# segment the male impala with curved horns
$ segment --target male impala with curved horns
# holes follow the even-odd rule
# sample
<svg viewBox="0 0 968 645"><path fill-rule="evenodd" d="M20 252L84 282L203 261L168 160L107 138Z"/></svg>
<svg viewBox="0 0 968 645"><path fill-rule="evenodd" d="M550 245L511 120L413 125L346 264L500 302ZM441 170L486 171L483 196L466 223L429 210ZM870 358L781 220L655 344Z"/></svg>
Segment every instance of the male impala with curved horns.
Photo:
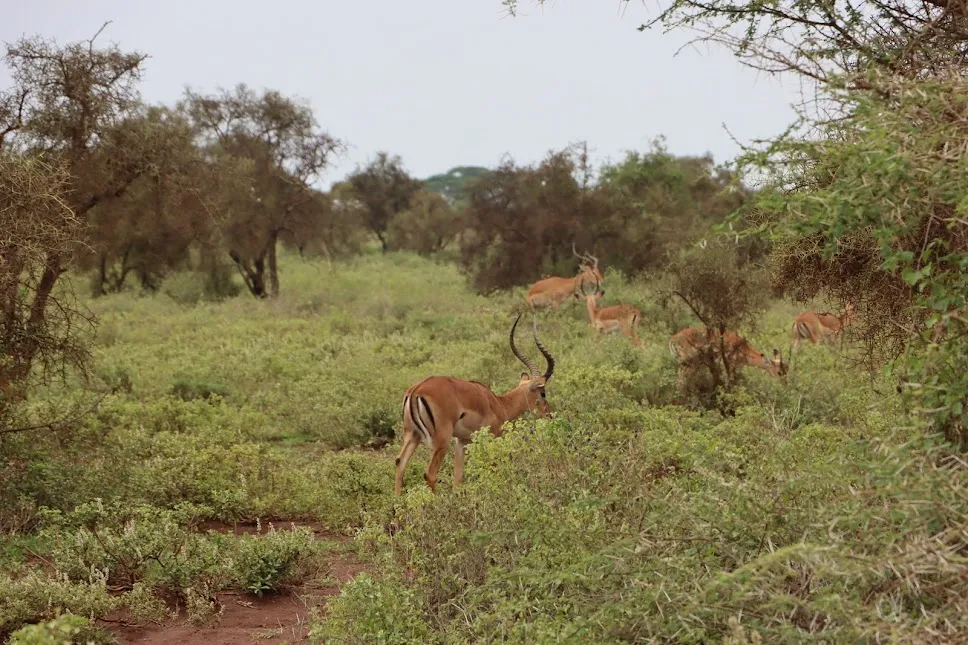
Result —
<svg viewBox="0 0 968 645"><path fill-rule="evenodd" d="M401 495L404 473L416 448L423 442L433 449L433 454L425 472L425 480L431 491L435 490L437 473L452 439L456 438L453 482L455 487L460 484L463 472L465 446L471 439L474 432L486 426L495 437L503 433L503 424L520 416L528 410L536 411L541 417L551 417L551 407L546 398L546 384L554 372L555 360L539 340L534 322L534 342L548 363L543 375L537 366L519 351L515 344L514 335L521 313L511 327L510 344L512 352L528 369L517 386L505 394L497 395L483 383L442 376L431 376L410 387L403 400L403 446L396 460L395 495Z"/></svg>
<svg viewBox="0 0 968 645"><path fill-rule="evenodd" d="M573 243L572 247L573 253L580 261L579 271L575 277L567 278L554 276L540 280L534 283L525 296L529 307L533 312L536 307L551 306L556 312L564 300L571 296L579 299L579 292L584 283L594 281L602 284L603 278L598 267L598 258L587 253L578 254Z"/></svg>
<svg viewBox="0 0 968 645"><path fill-rule="evenodd" d="M725 346L726 364L730 373L741 367L749 366L759 368L774 376L780 377L785 376L788 370L788 365L782 361L782 357L778 349L774 349L772 360L764 354L752 347L746 339L732 332L727 332L721 336L718 330L711 328L690 327L679 331L670 338L669 347L674 358L681 364L685 363L695 358L703 349L710 348L718 357Z"/></svg>
<svg viewBox="0 0 968 645"><path fill-rule="evenodd" d="M586 299L586 303L590 321L596 332L596 337L604 333L609 333L620 331L631 338L634 345L639 348L642 344L636 332L636 327L641 319L641 312L636 308L629 305L620 304L602 308L597 308L597 298L605 294L605 290L596 281L595 290L587 294L583 284L581 290Z"/></svg>

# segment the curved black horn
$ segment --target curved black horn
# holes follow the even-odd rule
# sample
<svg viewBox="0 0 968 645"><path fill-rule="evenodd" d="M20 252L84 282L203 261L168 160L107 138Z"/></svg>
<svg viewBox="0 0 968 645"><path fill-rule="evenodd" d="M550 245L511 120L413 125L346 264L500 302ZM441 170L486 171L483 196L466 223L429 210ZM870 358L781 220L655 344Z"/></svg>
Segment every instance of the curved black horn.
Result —
<svg viewBox="0 0 968 645"><path fill-rule="evenodd" d="M591 266L591 264L594 260L595 267L597 268L597 258L584 251L580 255L576 249L574 241L572 244L572 249L574 256L578 258L582 266Z"/></svg>
<svg viewBox="0 0 968 645"><path fill-rule="evenodd" d="M536 325L536 317L533 316L533 333L535 344L546 360L547 364L547 368L544 377L546 381L551 377L554 371L555 363L554 357L551 354L543 345L540 341L538 337Z"/></svg>
<svg viewBox="0 0 968 645"><path fill-rule="evenodd" d="M511 328L510 337L510 345L512 352L520 361L526 365L532 378L537 378L540 373L538 367L518 350L515 344L514 336L517 325L522 314L519 314Z"/></svg>

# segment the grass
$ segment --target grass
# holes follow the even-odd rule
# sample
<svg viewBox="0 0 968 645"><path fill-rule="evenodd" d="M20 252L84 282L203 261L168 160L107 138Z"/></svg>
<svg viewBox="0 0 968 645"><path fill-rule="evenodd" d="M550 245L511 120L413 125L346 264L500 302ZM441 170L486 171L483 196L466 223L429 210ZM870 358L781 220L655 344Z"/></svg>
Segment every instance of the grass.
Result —
<svg viewBox="0 0 968 645"><path fill-rule="evenodd" d="M124 293L88 302L101 321L94 359L96 375L117 387L94 414L58 432L6 437L0 449L10 465L0 480L0 499L7 536L0 550L1 574L25 590L26 602L0 601L0 631L52 617L52 605L94 618L117 609L118 602L149 615L165 593L191 606L207 607L204 594L223 587L264 591L313 578L319 555L336 547L286 538L240 547L230 539L185 537L200 520L315 520L328 530L356 535L353 548L370 562L370 572L349 583L314 621L311 638L327 642L570 642L845 641L891 639L945 642L967 627L966 467L934 438L923 436L907 423L886 375L870 379L826 348L802 348L787 384L750 369L730 395L737 413L733 417L676 406L675 368L666 345L671 332L694 323L682 309L661 309L648 285L607 272L608 304L627 302L643 310L640 350L619 334L595 340L579 302L539 315L539 333L559 363L548 390L555 421L520 420L498 441L482 433L470 448L464 487L450 492L451 459L445 460L439 495L429 495L421 481L428 450L417 451L400 500L392 495L401 396L408 386L430 373L484 381L500 392L515 385L521 369L508 349L507 330L524 303L520 292L484 297L470 293L456 268L403 254L368 255L334 266L283 256L281 298L186 305L170 297ZM793 307L776 302L747 337L759 350L788 349ZM79 385L47 391L46 400L68 404L93 397ZM26 545L68 578L30 562ZM242 548L229 569L214 564ZM127 594L120 601L105 592L109 584ZM518 346L538 358L525 333ZM148 551L157 559L143 563L135 554ZM168 291L191 282L179 275Z"/></svg>

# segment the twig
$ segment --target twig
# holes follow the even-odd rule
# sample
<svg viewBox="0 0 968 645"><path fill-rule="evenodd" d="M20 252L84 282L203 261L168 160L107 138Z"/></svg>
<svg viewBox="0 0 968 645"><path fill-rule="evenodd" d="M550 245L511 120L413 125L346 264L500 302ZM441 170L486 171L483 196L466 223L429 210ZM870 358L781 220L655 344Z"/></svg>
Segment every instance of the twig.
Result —
<svg viewBox="0 0 968 645"><path fill-rule="evenodd" d="M4 429L0 430L0 435L17 433L43 429L49 429L53 430L60 426L76 422L94 411L110 392L103 392L91 407L72 417L65 418L58 420L22 427Z"/></svg>
<svg viewBox="0 0 968 645"><path fill-rule="evenodd" d="M673 290L672 293L675 295L680 297L690 309L697 318L707 327L709 327L708 323L703 316L700 315L696 309L688 299L677 290Z"/></svg>

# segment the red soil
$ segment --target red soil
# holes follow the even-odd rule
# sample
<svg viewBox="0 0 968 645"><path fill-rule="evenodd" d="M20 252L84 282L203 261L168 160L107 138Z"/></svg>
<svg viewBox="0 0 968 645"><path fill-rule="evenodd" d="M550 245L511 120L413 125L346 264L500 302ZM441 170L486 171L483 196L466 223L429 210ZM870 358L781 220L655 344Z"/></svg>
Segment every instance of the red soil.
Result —
<svg viewBox="0 0 968 645"><path fill-rule="evenodd" d="M122 643L136 643L150 645L172 644L197 645L231 645L256 643L271 644L308 642L308 633L311 608L324 608L328 597L338 594L338 585L324 587L301 587L260 597L243 592L224 592L219 595L219 600L224 609L220 621L202 626L187 624L183 610L174 618L161 623L130 625L117 618L105 623L105 627ZM365 568L351 553L333 553L329 565L329 571L321 574L344 583L352 579ZM208 522L199 527L203 531L220 531L239 534L256 532L256 523L240 523L236 525ZM312 527L320 539L345 542L348 538L324 533L317 523L295 523ZM291 522L272 522L277 531L291 528ZM268 522L263 522L261 530L266 531Z"/></svg>

